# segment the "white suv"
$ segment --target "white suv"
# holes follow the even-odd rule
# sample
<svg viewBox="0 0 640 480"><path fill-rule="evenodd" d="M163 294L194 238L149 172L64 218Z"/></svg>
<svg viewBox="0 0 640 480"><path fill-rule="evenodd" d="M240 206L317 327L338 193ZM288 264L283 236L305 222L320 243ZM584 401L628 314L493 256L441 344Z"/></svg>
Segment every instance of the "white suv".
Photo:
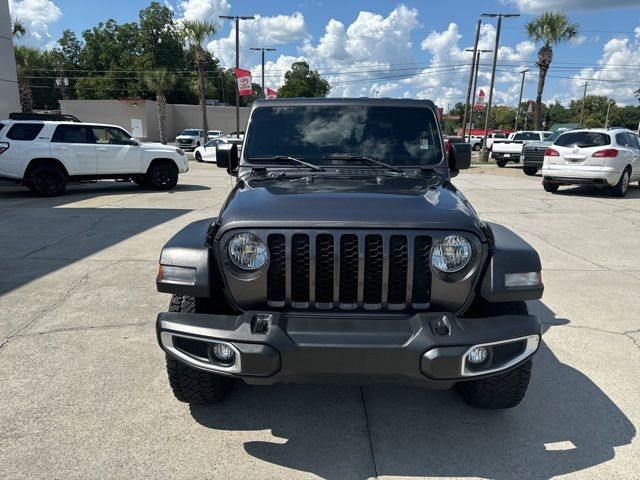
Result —
<svg viewBox="0 0 640 480"><path fill-rule="evenodd" d="M636 133L626 129L616 128L614 129L583 129L569 131L561 135L546 149L542 168L543 184L544 189L549 192L556 192L560 185L590 185L610 188L612 195L622 197L626 195L630 182L640 180L640 138Z"/></svg>
<svg viewBox="0 0 640 480"><path fill-rule="evenodd" d="M107 179L131 180L140 185L148 185L159 190L171 190L178 182L178 174L188 172L188 159L181 149L156 143L141 143L119 126L70 122L29 120L25 121L0 121L0 179L9 180L23 185L42 196L62 195L68 181Z"/></svg>

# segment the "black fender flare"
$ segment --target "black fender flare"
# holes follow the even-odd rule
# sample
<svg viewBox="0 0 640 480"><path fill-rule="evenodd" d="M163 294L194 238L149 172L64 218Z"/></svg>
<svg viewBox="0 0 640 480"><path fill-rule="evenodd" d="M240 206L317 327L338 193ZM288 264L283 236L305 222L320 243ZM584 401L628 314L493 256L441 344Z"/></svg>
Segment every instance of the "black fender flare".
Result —
<svg viewBox="0 0 640 480"><path fill-rule="evenodd" d="M211 281L212 277L211 272L213 257L210 243L216 224L216 218L196 221L187 225L169 240L162 249L159 262L161 267L168 266L194 268L196 272L195 282L191 284L177 283L157 278L156 283L158 292L199 297L210 297L212 288Z"/></svg>
<svg viewBox="0 0 640 480"><path fill-rule="evenodd" d="M490 302L503 302L541 299L545 287L541 282L538 286L517 287L505 287L505 275L511 273L541 272L541 263L539 255L535 249L519 236L504 226L489 222L485 222L490 230L492 238L492 245L490 249L490 256L488 265L481 283L480 293L483 298Z"/></svg>

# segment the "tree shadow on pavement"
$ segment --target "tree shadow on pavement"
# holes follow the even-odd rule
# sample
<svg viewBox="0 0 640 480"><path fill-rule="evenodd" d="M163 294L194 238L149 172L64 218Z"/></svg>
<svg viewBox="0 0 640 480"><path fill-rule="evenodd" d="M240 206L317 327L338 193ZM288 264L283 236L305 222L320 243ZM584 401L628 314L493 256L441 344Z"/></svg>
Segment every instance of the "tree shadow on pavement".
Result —
<svg viewBox="0 0 640 480"><path fill-rule="evenodd" d="M247 441L244 449L253 456L267 462L329 478L359 478L378 475L427 477L483 477L502 480L547 479L598 465L615 457L614 447L629 444L637 432L632 423L604 392L580 371L562 363L544 343L534 360L534 370L527 395L519 407L504 411L483 411L466 406L453 391L427 391L413 387L372 386L364 387L279 385L271 387L254 387L238 384L223 404L211 407L191 406L192 417L203 426L226 431L254 431L270 429L282 442ZM554 325L568 324L569 320L557 318L542 302L531 302L531 309L543 320L553 320Z"/></svg>

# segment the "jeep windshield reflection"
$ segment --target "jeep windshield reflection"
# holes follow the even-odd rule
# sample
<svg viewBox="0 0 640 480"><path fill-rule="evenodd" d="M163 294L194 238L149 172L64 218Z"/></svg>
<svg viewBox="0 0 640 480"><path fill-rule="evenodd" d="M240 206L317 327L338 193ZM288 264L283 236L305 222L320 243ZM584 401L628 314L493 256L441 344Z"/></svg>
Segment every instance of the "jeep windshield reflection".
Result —
<svg viewBox="0 0 640 480"><path fill-rule="evenodd" d="M404 106L363 106L310 105L306 106L270 106L258 108L252 114L245 150L245 160L253 164L279 157L292 157L319 165L327 164L332 157L344 160L358 160L354 157L367 157L396 166L434 165L441 162L443 156L441 142L436 119L431 110L424 108L408 108Z"/></svg>

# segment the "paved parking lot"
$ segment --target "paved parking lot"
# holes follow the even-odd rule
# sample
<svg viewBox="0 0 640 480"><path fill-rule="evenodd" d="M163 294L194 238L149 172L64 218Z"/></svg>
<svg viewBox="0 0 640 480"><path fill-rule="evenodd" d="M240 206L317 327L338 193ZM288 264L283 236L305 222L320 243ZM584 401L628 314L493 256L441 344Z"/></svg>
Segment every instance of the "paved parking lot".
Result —
<svg viewBox="0 0 640 480"><path fill-rule="evenodd" d="M155 314L168 306L168 296L156 293L154 282L159 249L182 225L217 213L232 182L213 165L194 164L172 192L147 192L132 184L108 182L70 187L66 196L39 200L26 189L0 184L0 470L2 478L265 478L478 477L497 479L598 478L639 478L640 446L635 434L640 418L640 191L636 184L623 200L586 188L563 189L555 196L542 191L539 177L526 177L516 168L475 167L454 180L484 218L510 226L539 250L543 260L546 291L543 301L529 304L545 325L544 344L535 361L530 391L521 406L511 411L489 412L467 408L452 391L431 392L409 387L295 386L253 387L238 385L222 406L191 408L176 401L170 392L154 331Z"/></svg>

